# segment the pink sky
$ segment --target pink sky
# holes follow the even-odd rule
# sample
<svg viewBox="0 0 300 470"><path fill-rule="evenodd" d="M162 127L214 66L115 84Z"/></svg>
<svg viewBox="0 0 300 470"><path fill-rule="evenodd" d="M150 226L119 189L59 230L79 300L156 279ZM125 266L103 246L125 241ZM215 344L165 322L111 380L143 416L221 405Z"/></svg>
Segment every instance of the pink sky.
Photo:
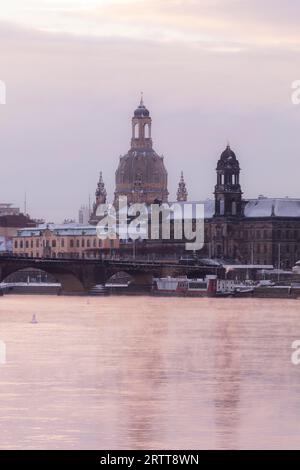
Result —
<svg viewBox="0 0 300 470"><path fill-rule="evenodd" d="M24 1L11 0L0 12L0 78L7 84L7 104L0 107L0 149L2 160L1 200L22 205L24 191L27 190L29 210L33 217L44 216L47 220L60 221L66 217L76 217L79 206L94 195L98 174L102 169L110 198L114 189L114 175L119 156L128 150L130 138L130 120L142 89L153 119L154 146L158 153L164 154L169 174L169 189L174 199L181 169L183 168L191 199L211 197L215 180L216 162L228 139L239 157L242 169L242 184L246 198L260 195L299 197L300 107L291 104L291 83L300 78L300 32L297 20L300 16L300 6L293 1L223 0L176 0L102 1L98 0Z"/></svg>

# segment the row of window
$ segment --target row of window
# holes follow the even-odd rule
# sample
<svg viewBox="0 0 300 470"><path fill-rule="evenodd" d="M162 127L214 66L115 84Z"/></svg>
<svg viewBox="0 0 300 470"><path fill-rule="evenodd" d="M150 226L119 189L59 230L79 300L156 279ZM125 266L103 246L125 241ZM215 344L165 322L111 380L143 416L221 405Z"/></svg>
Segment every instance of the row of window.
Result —
<svg viewBox="0 0 300 470"><path fill-rule="evenodd" d="M238 234L239 238L246 240L250 239L265 240L269 239L273 237L272 231L268 230L255 230L252 229L248 230L241 230ZM282 240L280 239L295 240L300 240L300 230L276 230L274 233L275 239ZM220 239L223 235L223 230L217 227L216 232L216 237ZM209 234L208 230L205 230L205 238L209 240Z"/></svg>
<svg viewBox="0 0 300 470"><path fill-rule="evenodd" d="M246 231L248 230L243 230L245 231L240 232L240 238L248 239L249 235L249 238L264 239L272 238L273 234L272 231L266 230L252 230ZM300 239L300 231L298 230L279 230L279 229L274 232L275 238L280 239L287 239L296 240Z"/></svg>
<svg viewBox="0 0 300 470"><path fill-rule="evenodd" d="M105 255L101 254L101 256L98 252L98 254L89 252L85 253L63 253L59 252L57 253L53 252L50 256L42 256L42 258L72 258L77 259L81 258L83 259L87 258L92 259L105 259ZM19 256L25 258L34 258L32 257L40 258L40 253L38 252L32 252L28 253L23 253L17 256ZM109 255L109 259L111 259L111 255ZM113 254L114 258L115 254Z"/></svg>
<svg viewBox="0 0 300 470"><path fill-rule="evenodd" d="M41 244L39 239L35 240L35 244L33 240L19 240L15 239L14 244L14 249L23 248L34 248L34 244L36 248L43 247L49 247L56 248L58 244L55 239L51 240L43 240ZM69 247L74 249L74 247L78 248L82 247L83 248L88 247L86 248L94 247L94 248L103 246L103 240L94 238L93 240L87 239L88 240L82 239L75 239L77 240L71 239L69 241ZM63 237L60 241L60 245L63 249L65 246L65 240ZM110 246L112 247L114 241L110 239Z"/></svg>
<svg viewBox="0 0 300 470"><path fill-rule="evenodd" d="M298 252L298 248L297 245L290 245L286 244L288 245L281 245L280 248L281 252L289 254L290 253L296 253ZM266 245L261 245L257 244L259 245L255 245L255 251L258 253L267 253L268 251L268 246ZM279 250L279 247L278 248Z"/></svg>

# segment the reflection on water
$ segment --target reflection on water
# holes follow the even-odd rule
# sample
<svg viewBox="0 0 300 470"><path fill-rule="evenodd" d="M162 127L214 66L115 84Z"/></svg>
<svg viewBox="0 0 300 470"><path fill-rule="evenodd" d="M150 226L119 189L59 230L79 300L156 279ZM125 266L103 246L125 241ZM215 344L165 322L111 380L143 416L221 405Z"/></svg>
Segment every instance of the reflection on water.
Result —
<svg viewBox="0 0 300 470"><path fill-rule="evenodd" d="M136 297L92 297L18 296L8 295L0 299L0 339L6 343L6 365L0 365L0 449L7 449L105 449L128 449L269 448L300 448L300 368L291 364L291 343L300 337L300 301L248 299L192 299ZM30 323L35 313L38 324Z"/></svg>

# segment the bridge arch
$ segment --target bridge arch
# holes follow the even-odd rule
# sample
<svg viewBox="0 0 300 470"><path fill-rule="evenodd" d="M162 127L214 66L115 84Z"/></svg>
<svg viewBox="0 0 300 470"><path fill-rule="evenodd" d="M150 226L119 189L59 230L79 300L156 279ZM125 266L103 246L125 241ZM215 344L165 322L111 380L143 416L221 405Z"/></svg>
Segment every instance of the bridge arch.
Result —
<svg viewBox="0 0 300 470"><path fill-rule="evenodd" d="M128 272L121 270L109 275L109 277L105 280L106 284L115 283L117 284L128 283L132 282L132 277Z"/></svg>
<svg viewBox="0 0 300 470"><path fill-rule="evenodd" d="M22 267L15 265L17 266L11 266L1 269L1 273L0 278L1 282L5 282L6 279L13 274L27 271L31 268L36 269L36 272L43 272L51 275L57 282L61 284L60 293L84 293L86 290L83 284L79 278L72 272L67 270L63 270L51 269L51 267L43 268L44 269L39 268L37 269L32 266L28 267Z"/></svg>
<svg viewBox="0 0 300 470"><path fill-rule="evenodd" d="M121 271L117 271L109 277L106 281L106 283L109 283L116 280L116 279L120 279L121 284L123 280L124 283L128 282L128 287L133 286L145 286L150 287L152 284L153 280L153 276L151 273L143 272L137 272L129 270L119 270Z"/></svg>

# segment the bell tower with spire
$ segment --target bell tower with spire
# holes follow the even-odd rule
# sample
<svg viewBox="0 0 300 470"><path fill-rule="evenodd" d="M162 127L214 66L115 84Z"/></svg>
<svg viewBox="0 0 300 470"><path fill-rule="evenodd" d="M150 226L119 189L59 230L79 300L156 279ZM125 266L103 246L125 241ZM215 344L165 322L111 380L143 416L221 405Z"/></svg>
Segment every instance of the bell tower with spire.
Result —
<svg viewBox="0 0 300 470"><path fill-rule="evenodd" d="M96 192L95 193L96 199L96 203L97 205L106 203L107 193L105 187L104 180L103 182L102 170L100 173L99 180L97 186Z"/></svg>
<svg viewBox="0 0 300 470"><path fill-rule="evenodd" d="M186 185L184 179L183 172L182 170L180 180L178 185L177 196L177 201L180 202L186 202L187 200L188 193L186 187Z"/></svg>
<svg viewBox="0 0 300 470"><path fill-rule="evenodd" d="M134 113L134 117L132 119L132 132L131 149L152 149L152 143L151 132L152 120L149 112L147 108L145 107L143 97L143 93L141 93L141 97L140 104Z"/></svg>
<svg viewBox="0 0 300 470"><path fill-rule="evenodd" d="M101 171L99 176L99 180L97 186L95 194L96 200L95 198L95 202L93 205L93 211L90 218L90 222L91 224L95 224L99 221L99 216L97 219L97 209L100 204L106 204L107 198L107 194L104 182L103 180L102 171Z"/></svg>
<svg viewBox="0 0 300 470"><path fill-rule="evenodd" d="M215 217L225 216L226 217L238 217L242 215L242 192L239 179L240 175L240 166L235 154L230 147L229 142L217 164L217 183L215 187Z"/></svg>

